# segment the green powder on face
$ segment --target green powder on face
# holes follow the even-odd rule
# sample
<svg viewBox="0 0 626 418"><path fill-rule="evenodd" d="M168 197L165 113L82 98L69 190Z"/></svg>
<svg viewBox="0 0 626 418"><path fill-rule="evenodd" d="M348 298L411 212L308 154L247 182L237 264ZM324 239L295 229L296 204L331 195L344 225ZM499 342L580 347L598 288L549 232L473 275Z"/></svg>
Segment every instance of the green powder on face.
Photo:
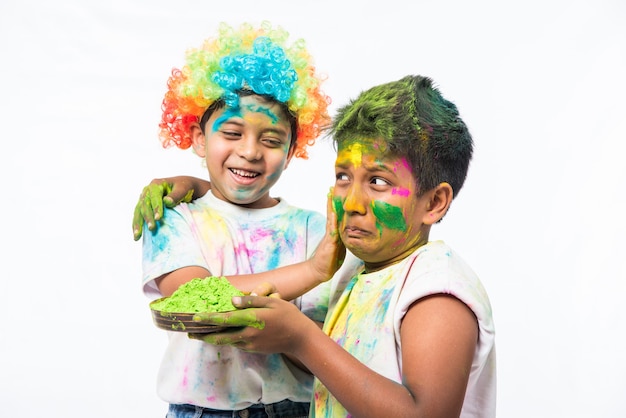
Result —
<svg viewBox="0 0 626 418"><path fill-rule="evenodd" d="M150 307L154 310L164 312L190 313L205 312L218 312L231 311L236 309L231 302L232 296L241 296L244 294L237 289L224 277L213 277L196 278L182 285L169 297L153 302Z"/></svg>
<svg viewBox="0 0 626 418"><path fill-rule="evenodd" d="M382 231L381 225L389 229L404 231L408 229L401 209L398 207L382 201L373 201L371 205L373 213L377 220L377 226L379 231Z"/></svg>
<svg viewBox="0 0 626 418"><path fill-rule="evenodd" d="M337 216L338 223L342 221L344 216L343 201L341 197L335 196L332 199L333 208L335 213Z"/></svg>

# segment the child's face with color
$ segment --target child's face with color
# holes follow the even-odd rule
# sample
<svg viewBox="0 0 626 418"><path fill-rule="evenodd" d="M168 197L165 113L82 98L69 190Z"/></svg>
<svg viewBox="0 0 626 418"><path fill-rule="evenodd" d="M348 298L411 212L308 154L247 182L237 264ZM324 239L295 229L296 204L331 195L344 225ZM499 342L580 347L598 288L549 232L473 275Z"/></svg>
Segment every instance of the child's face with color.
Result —
<svg viewBox="0 0 626 418"><path fill-rule="evenodd" d="M238 108L225 108L215 111L207 121L204 135L200 134L194 137L194 149L198 155L205 158L214 195L220 199L251 208L264 208L273 206L277 202L269 196L270 188L274 185L288 165L292 155L289 148L291 141L291 128L288 120L279 105L265 102L256 96L241 97Z"/></svg>
<svg viewBox="0 0 626 418"><path fill-rule="evenodd" d="M392 264L404 258L427 241L428 232L423 223L428 207L428 197L418 197L417 185L410 167L405 159L396 157L386 152L386 143L382 140L356 140L339 144L335 167L336 175L333 202L338 218L339 233L347 249L364 261L369 270L376 270Z"/></svg>

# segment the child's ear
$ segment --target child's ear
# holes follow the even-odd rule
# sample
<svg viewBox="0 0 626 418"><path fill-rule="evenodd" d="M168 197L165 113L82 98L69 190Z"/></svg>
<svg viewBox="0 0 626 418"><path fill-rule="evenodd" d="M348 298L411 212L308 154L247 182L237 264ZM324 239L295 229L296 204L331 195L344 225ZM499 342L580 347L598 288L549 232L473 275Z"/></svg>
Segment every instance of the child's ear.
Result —
<svg viewBox="0 0 626 418"><path fill-rule="evenodd" d="M450 206L453 199L453 189L447 182L441 183L432 190L427 193L431 196L428 202L427 211L422 222L425 224L430 225L434 224L443 218Z"/></svg>
<svg viewBox="0 0 626 418"><path fill-rule="evenodd" d="M203 134L199 124L193 123L190 127L193 151L199 156L203 158L206 156L205 149L205 135Z"/></svg>

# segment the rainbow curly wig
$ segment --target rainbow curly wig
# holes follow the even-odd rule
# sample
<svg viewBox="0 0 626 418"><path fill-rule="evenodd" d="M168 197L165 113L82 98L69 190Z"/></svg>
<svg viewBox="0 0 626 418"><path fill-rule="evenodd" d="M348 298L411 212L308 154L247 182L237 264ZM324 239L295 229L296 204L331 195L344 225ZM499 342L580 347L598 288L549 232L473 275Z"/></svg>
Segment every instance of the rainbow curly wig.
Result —
<svg viewBox="0 0 626 418"><path fill-rule="evenodd" d="M272 28L270 22L264 22L257 28L245 23L237 30L224 23L220 24L217 37L207 39L200 48L191 49L186 52L186 62L182 69L174 68L168 82L168 88L162 104L162 117L159 137L164 147L175 145L183 150L191 146L191 125L198 122L208 107L221 98L228 107L237 107L239 100L238 91L251 90L257 94L269 96L286 105L291 113L296 116L297 132L294 156L308 159L306 147L313 145L316 139L330 124L331 120L327 109L331 99L319 89L323 79L315 73L312 58L306 49L304 40L299 39L290 46L285 46L289 34L281 28Z"/></svg>

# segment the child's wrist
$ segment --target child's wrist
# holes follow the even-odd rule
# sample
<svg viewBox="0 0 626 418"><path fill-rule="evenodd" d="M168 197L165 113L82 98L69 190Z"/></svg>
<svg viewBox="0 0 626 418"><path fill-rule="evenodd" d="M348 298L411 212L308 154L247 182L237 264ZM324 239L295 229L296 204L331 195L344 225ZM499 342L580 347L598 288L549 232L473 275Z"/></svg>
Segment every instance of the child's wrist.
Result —
<svg viewBox="0 0 626 418"><path fill-rule="evenodd" d="M318 285L322 283L326 280L325 274L316 268L316 265L313 258L307 260L307 265L309 273L308 276L309 281L314 285Z"/></svg>

